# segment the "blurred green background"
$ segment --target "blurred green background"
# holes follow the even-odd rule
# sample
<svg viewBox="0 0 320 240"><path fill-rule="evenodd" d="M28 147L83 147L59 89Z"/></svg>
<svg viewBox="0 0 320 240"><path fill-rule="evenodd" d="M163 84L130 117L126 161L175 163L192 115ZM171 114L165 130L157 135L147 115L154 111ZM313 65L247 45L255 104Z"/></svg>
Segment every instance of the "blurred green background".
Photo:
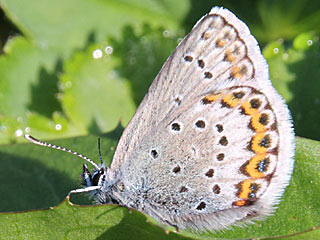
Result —
<svg viewBox="0 0 320 240"><path fill-rule="evenodd" d="M102 136L102 154L105 162L109 164L124 126L127 124L164 62L174 50L178 43L191 29L196 22L214 6L222 6L229 9L248 25L252 33L257 39L270 68L270 77L277 89L286 100L292 113L296 135L320 141L319 119L320 115L320 52L319 48L320 2L303 0L253 0L249 1L149 0L0 0L0 144L1 160L0 181L1 211L19 211L55 206L62 201L70 190L79 188L82 161L68 154L24 143L23 134L28 132L37 137L82 153L93 159L97 159L97 135ZM229 238L270 236L300 232L319 225L320 206L318 201L320 192L319 169L320 142L298 139L295 168L292 180L275 215L262 223L224 232ZM67 226L71 222L76 224L68 230L79 227L76 221L58 218L67 207L61 207L57 214L44 217L47 211L35 211L24 214L3 214L0 229L14 235L22 233L15 228L17 222L34 225L34 239L49 229L59 234L55 227ZM106 235L124 233L124 240L132 229L137 229L136 220L123 220L122 215L110 216L108 211L104 224L112 224L109 230L102 228ZM99 235L96 228L90 224L92 219L99 220L91 215L95 208L87 208L81 219L90 225L83 230L85 237L89 229ZM72 195L72 202L91 203L88 199L78 195ZM135 239L144 239L146 230L145 225L141 234ZM165 239L155 231L153 239ZM117 208L121 211L128 215L127 209ZM115 218L124 224L114 224ZM45 230L37 231L40 224ZM42 223L52 223L49 228ZM132 225L130 231L125 229ZM114 206L103 206L107 209ZM30 220L34 213L36 217Z"/></svg>
<svg viewBox="0 0 320 240"><path fill-rule="evenodd" d="M109 132L115 128L121 118L123 126L127 124L162 65L175 48L179 40L187 34L200 17L209 12L212 6L222 6L229 9L248 25L252 33L257 39L270 66L270 76L274 85L286 100L292 113L296 135L320 141L319 119L320 115L320 56L319 47L320 1L293 0L289 1L263 0L240 1L132 0L105 1L101 0L38 0L0 0L0 35L1 53L0 62L0 144L5 144L23 141L23 135L26 131L42 139L51 139ZM94 53L102 56L95 59Z"/></svg>

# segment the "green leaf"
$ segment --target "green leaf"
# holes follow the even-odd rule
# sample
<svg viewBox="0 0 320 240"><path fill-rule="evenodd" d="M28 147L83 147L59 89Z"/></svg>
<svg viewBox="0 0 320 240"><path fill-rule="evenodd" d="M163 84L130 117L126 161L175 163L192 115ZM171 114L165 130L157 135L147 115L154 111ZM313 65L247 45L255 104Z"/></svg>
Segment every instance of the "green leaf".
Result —
<svg viewBox="0 0 320 240"><path fill-rule="evenodd" d="M127 39L119 40L123 28L128 27L137 31L142 30L144 22L153 28L163 27L172 33L177 31L189 8L189 2L181 0L176 1L160 0L153 1L143 0L130 1L126 0L116 1L77 0L63 1L39 1L1 0L0 4L9 19L17 25L25 37L16 37L9 41L4 50L5 54L0 57L0 143L21 141L21 133L27 130L36 135L50 139L63 136L67 137L84 134L88 132L94 133L111 130L122 117L123 122L127 123L135 108L132 98L129 87L127 75L117 76L117 69L120 65L120 60L116 58L109 62L100 62L94 65L91 58L84 61L95 42L104 45L106 36L119 44L122 40L124 45ZM141 82L146 77L151 81L173 48L168 48L160 50L162 57L157 59L156 64L157 68L150 67L148 76L136 74ZM74 88L63 91L60 79L62 75L71 78ZM82 55L83 63L70 67L76 56ZM145 84L138 96L144 95L149 84ZM87 92L91 90L99 89L101 92ZM88 74L93 81L88 84ZM77 77L81 81L74 81L73 77ZM93 99L97 99L95 103L89 104ZM100 85L90 83L100 81ZM102 70L104 64L110 64ZM71 101L77 101L74 106ZM101 84L107 77L108 80ZM164 43L160 47L166 47Z"/></svg>
<svg viewBox="0 0 320 240"><path fill-rule="evenodd" d="M146 22L154 26L165 26L169 29L176 30L189 9L189 2L184 0L168 1L159 0L155 1L141 0L137 1L125 0L112 0L108 1L94 0L57 0L53 1L47 0L37 0L33 1L23 0L1 0L0 3L6 14L30 40L34 42L43 48L52 48L67 57L76 48L83 48L85 44L92 41L103 41L107 35L117 36L121 28L126 25L133 25L136 29L140 27L141 23Z"/></svg>
<svg viewBox="0 0 320 240"><path fill-rule="evenodd" d="M4 50L7 55L0 56L0 73L1 77L0 84L1 93L0 98L1 105L0 107L1 113L11 117L15 117L24 116L27 109L41 113L47 116L49 116L51 112L61 109L57 100L54 96L58 91L57 84L57 79L51 75L55 70L54 62L58 56L55 53L42 50L29 42L24 37L15 37L7 43Z"/></svg>
<svg viewBox="0 0 320 240"><path fill-rule="evenodd" d="M116 58L119 63L115 69L120 76L128 80L135 104L138 106L142 100L153 80L160 70L165 61L175 49L178 43L178 38L175 33L161 28L154 29L149 24L144 24L141 31L135 31L130 25L123 28L121 36L119 39L113 37L107 40L113 48L114 50L111 56L112 58Z"/></svg>
<svg viewBox="0 0 320 240"><path fill-rule="evenodd" d="M140 213L134 210L129 213L127 209L122 207L110 206L81 207L73 205L66 199L60 206L44 210L35 211L20 213L0 214L0 224L1 234L8 239L69 239L128 239L128 235L132 239L186 239L174 233L166 234L164 230L156 226L150 224L146 222L146 218Z"/></svg>
<svg viewBox="0 0 320 240"><path fill-rule="evenodd" d="M288 236L282 238L280 239L291 240L298 240L305 239L312 240L316 240L320 239L320 229L319 225L318 227L313 228L301 233L296 234L292 234Z"/></svg>
<svg viewBox="0 0 320 240"><path fill-rule="evenodd" d="M44 118L48 118L52 117L53 113L62 109L56 97L58 91L56 71L60 71L56 53L44 50L32 44L22 37L15 37L7 43L4 50L5 54L0 56L0 73L1 77L0 82L0 122L1 126L0 131L0 142L4 143L8 141L17 141L20 134L15 133L22 132L26 128L31 126L28 123L28 113L32 112Z"/></svg>
<svg viewBox="0 0 320 240"><path fill-rule="evenodd" d="M278 56L282 56L283 52L284 54L284 49L283 44L279 41L275 41L271 42L264 48L262 52L265 58L267 59L271 59Z"/></svg>
<svg viewBox="0 0 320 240"><path fill-rule="evenodd" d="M72 60L68 61L65 66L65 72L61 77L61 88L63 92L61 96L61 101L64 111L69 118L78 129L80 134L85 134L87 129L92 133L99 133L109 131L115 128L120 118L126 125L132 116L135 110L135 106L132 100L128 84L114 69L117 64L117 59L107 56L96 59L92 57L93 52L97 50L102 52L108 46L104 46L101 51L99 45L91 45L86 52L80 52L76 53Z"/></svg>
<svg viewBox="0 0 320 240"><path fill-rule="evenodd" d="M25 124L23 123L23 119L21 118L5 117L7 116L0 115L0 143L15 142L18 136L23 134L23 129L25 128Z"/></svg>
<svg viewBox="0 0 320 240"><path fill-rule="evenodd" d="M30 144L18 144L0 147L2 167L0 171L0 181L2 185L0 189L0 195L6 197L0 199L1 211L13 211L43 208L56 205L61 202L70 190L79 188L79 177L83 160L69 154L55 150L43 148ZM126 208L112 206L84 207L72 206L65 202L57 208L19 213L1 214L0 227L1 232L7 232L13 236L20 234L21 238L27 238L38 234L40 239L45 238L48 231L58 238L66 236L85 238L88 230L88 239L93 239L110 234L127 234L135 229L136 238L151 238L166 237L163 230L159 230L158 226L163 227L161 224L145 224L145 218L134 210L131 216ZM206 239L210 237L229 238L244 238L282 236L299 233L320 225L320 205L319 201L320 189L319 173L320 165L318 158L320 154L320 142L299 138L297 138L297 146L295 168L291 182L285 193L275 214L263 221L244 227L234 227L223 232L198 234L182 231L177 235L197 239ZM87 155L98 162L97 145L97 137L92 136L53 141L54 143L77 151ZM116 145L123 129L119 127L115 131L102 136L102 155L109 165ZM72 195L72 203L89 203L88 199L84 198L79 195ZM168 236L175 239L176 235L171 232ZM164 229L172 232L172 228L164 227ZM22 229L29 229L23 232ZM14 226L11 222L15 222Z"/></svg>
<svg viewBox="0 0 320 240"><path fill-rule="evenodd" d="M320 118L319 103L320 105L320 86L318 77L320 74L320 65L319 42L312 41L312 44L307 48L296 49L291 47L285 50L282 44L277 43L271 43L263 50L268 61L272 82L275 87L285 99L292 113L296 135L315 139L319 139L320 133L320 129L316 120ZM305 39L310 39L310 35L307 38L306 35L299 35L293 42L302 42L301 38ZM279 49L281 54L274 55L270 54L271 50L275 48Z"/></svg>
<svg viewBox="0 0 320 240"><path fill-rule="evenodd" d="M292 39L297 35L303 32L314 30L319 30L320 23L320 19L319 2L309 0L305 1L298 0L288 1L267 0L263 0L256 3L259 17L259 22L261 21L262 25L257 28L255 27L253 31L255 35L259 38L264 40L264 42L281 38L284 39Z"/></svg>
<svg viewBox="0 0 320 240"><path fill-rule="evenodd" d="M0 207L1 211L17 211L44 208L57 205L63 200L69 191L80 187L80 175L82 171L83 160L77 157L61 151L45 148L32 144L13 144L0 147L1 158L0 178L1 182L0 193L1 196L7 196L4 198L0 198ZM88 137L82 137L66 139L52 142L53 143L73 150L85 154L92 159L98 162L98 158L97 136L90 136ZM103 158L108 165L113 155L115 147L123 129L119 126L116 130L103 136L101 141L102 145L101 149ZM84 201L89 204L86 198L82 198L78 201ZM77 197L82 195L74 195Z"/></svg>
<svg viewBox="0 0 320 240"><path fill-rule="evenodd" d="M308 32L306 33L302 33L297 36L294 40L293 42L293 46L294 48L299 50L300 49L306 50L306 49L310 48L313 44L317 42L317 37L315 33L313 32Z"/></svg>

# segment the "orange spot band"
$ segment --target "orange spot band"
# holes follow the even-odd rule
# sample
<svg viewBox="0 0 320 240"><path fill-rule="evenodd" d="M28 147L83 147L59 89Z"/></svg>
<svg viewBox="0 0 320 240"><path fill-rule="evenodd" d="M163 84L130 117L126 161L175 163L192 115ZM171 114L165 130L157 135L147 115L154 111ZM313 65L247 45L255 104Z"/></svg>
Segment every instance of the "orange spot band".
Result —
<svg viewBox="0 0 320 240"><path fill-rule="evenodd" d="M236 58L231 52L230 50L227 50L225 56L225 60L230 62L232 62L230 63L235 62Z"/></svg>
<svg viewBox="0 0 320 240"><path fill-rule="evenodd" d="M207 96L203 98L203 101L213 102L217 100L221 97L221 94L209 94L211 95L207 95Z"/></svg>
<svg viewBox="0 0 320 240"><path fill-rule="evenodd" d="M235 78L241 78L242 76L241 72L241 68L237 66L236 66L232 68L231 73L232 77Z"/></svg>
<svg viewBox="0 0 320 240"><path fill-rule="evenodd" d="M216 42L217 46L220 47L224 47L225 43L225 41L224 41L219 38L218 38Z"/></svg>
<svg viewBox="0 0 320 240"><path fill-rule="evenodd" d="M233 94L227 94L223 99L223 101L227 103L230 106L234 108L235 107L239 105L239 99L235 98Z"/></svg>
<svg viewBox="0 0 320 240"><path fill-rule="evenodd" d="M256 109L252 108L250 103L249 101L245 101L242 105L242 107L247 115L254 116L252 115L259 114L259 111Z"/></svg>
<svg viewBox="0 0 320 240"><path fill-rule="evenodd" d="M235 202L234 201L234 205L238 206L242 206L246 205L246 201L244 200L239 200Z"/></svg>
<svg viewBox="0 0 320 240"><path fill-rule="evenodd" d="M260 154L262 155L257 155L251 158L248 165L246 167L246 171L250 176L251 177L256 179L265 177L265 174L258 171L257 168L259 163L264 159L265 159L266 155L267 154Z"/></svg>
<svg viewBox="0 0 320 240"><path fill-rule="evenodd" d="M239 198L243 199L247 199L249 198L249 194L253 191L250 189L252 180L250 179L246 179L248 180L244 180L241 184L241 191L238 196Z"/></svg>
<svg viewBox="0 0 320 240"><path fill-rule="evenodd" d="M262 140L265 136L265 132L259 132L261 133L257 133L252 139L252 143L251 148L256 154L263 154L267 152L267 151L266 147L262 146L260 146L260 144Z"/></svg>
<svg viewBox="0 0 320 240"><path fill-rule="evenodd" d="M251 125L256 131L257 132L261 132L266 130L264 125L259 122L261 115L261 113L260 115L258 111L256 112L252 115L251 121Z"/></svg>

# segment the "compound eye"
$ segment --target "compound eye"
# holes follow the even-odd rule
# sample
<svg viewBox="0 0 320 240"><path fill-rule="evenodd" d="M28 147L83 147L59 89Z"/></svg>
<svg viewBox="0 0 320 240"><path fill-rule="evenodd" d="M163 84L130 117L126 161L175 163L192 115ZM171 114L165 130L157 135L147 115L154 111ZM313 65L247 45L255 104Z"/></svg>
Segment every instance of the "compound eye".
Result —
<svg viewBox="0 0 320 240"><path fill-rule="evenodd" d="M100 178L104 173L104 172L103 168L99 168L101 169L95 171L92 175L92 186L98 186Z"/></svg>

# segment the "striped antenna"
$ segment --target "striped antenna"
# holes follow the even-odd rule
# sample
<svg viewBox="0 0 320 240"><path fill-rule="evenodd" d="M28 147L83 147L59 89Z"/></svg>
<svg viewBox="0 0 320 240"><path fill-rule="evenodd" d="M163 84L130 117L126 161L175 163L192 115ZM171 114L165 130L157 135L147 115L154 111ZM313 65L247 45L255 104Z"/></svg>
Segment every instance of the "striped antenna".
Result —
<svg viewBox="0 0 320 240"><path fill-rule="evenodd" d="M100 142L100 136L98 139L98 150L99 154L100 164L103 165L102 157L101 153Z"/></svg>
<svg viewBox="0 0 320 240"><path fill-rule="evenodd" d="M92 165L98 170L100 170L99 169L98 165L91 160L91 159L84 156L83 155L65 148L55 145L41 141L35 138L28 134L25 134L24 136L26 140L27 140L33 143L38 145L47 147L60 150L66 152L70 153L79 157L90 163Z"/></svg>

